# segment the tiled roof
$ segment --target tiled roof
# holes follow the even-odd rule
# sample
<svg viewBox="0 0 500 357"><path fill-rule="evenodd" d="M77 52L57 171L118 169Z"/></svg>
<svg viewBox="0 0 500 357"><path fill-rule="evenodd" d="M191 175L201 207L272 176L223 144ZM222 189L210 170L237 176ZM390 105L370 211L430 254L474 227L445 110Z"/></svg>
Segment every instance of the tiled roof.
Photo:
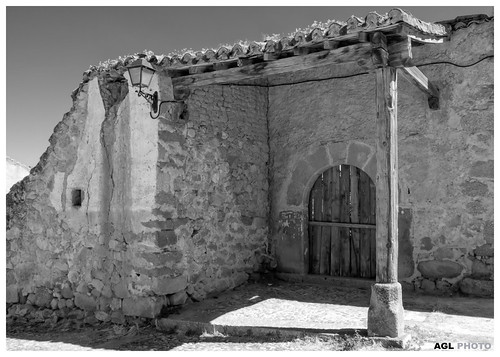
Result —
<svg viewBox="0 0 500 357"><path fill-rule="evenodd" d="M272 39L260 42L254 41L245 46L236 43L232 48L222 47L216 51L208 50L204 52L200 51L193 53L186 53L182 56L164 56L157 59L157 64L168 67L180 67L200 64L252 56L267 53L273 53L280 52L303 46L313 45L326 40L347 40L354 37L352 35L364 31L372 31L400 23L405 23L421 33L436 36L446 37L448 34L446 27L440 24L428 23L420 20L408 13L400 9L393 9L383 16L375 12L371 12L363 18L352 16L344 22L336 21L331 22L327 28L321 28L317 27L308 33L298 32L278 40Z"/></svg>
<svg viewBox="0 0 500 357"><path fill-rule="evenodd" d="M107 62L100 66L92 66L84 75L88 75L95 70L115 69L121 66L127 65L139 57L145 57L151 63L165 68L175 76L180 75L186 75L224 69L297 55L305 54L335 47L329 47L328 43L344 46L364 41L362 34L380 31L394 38L399 38L409 36L419 42L441 42L449 37L451 31L467 26L472 22L479 22L488 21L492 19L485 15L462 16L453 20L436 23L425 22L416 18L408 12L396 8L383 15L373 12L368 13L363 19L352 15L346 22L336 21L331 21L323 27L316 27L306 32L297 32L279 39L275 38L260 42L254 41L246 45L237 43L231 47L223 46L216 50L209 50L193 52L187 52L181 55L165 56L166 55L157 56L151 53L134 55Z"/></svg>

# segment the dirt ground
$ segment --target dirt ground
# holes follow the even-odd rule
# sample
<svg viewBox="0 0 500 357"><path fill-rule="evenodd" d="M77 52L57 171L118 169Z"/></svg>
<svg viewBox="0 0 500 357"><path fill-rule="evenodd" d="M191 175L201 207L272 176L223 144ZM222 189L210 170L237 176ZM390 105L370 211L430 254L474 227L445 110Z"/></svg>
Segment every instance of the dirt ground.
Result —
<svg viewBox="0 0 500 357"><path fill-rule="evenodd" d="M308 335L300 336L261 335L227 336L216 333L200 333L193 330L182 330L160 331L156 329L154 320L138 319L126 326L103 323L88 325L76 320L36 323L19 318L7 318L6 349L10 351L31 350L118 350L148 351L189 350L269 350L273 351L286 350L377 350L385 348L366 337L366 330L361 329L355 334ZM449 297L442 297L403 293L406 325L405 332L411 335L410 350L432 350L436 342L450 342L493 343L493 299L482 299L459 296ZM347 312L349 308L365 308L369 306L370 289L325 286L313 284L290 283L268 278L255 282L251 282L219 296L197 303L190 304L177 311L172 311L172 316L190 316L194 319L202 320L213 319L231 312L254 306L262 301L304 302L324 304L343 303Z"/></svg>

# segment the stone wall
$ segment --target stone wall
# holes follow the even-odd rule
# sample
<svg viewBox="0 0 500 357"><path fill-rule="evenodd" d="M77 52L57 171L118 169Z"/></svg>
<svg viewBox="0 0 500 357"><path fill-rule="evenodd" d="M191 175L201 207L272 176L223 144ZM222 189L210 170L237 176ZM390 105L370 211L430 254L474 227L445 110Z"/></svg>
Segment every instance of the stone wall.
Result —
<svg viewBox="0 0 500 357"><path fill-rule="evenodd" d="M83 83L73 92L73 106L54 130L49 147L31 173L7 194L7 233L6 237L7 303L26 304L67 314L69 309L80 309L88 319L123 322L126 316L156 317L165 307L199 299L242 283L274 255L282 272L307 273L307 208L309 192L319 174L334 164L356 165L376 180L374 75L365 74L349 78L327 79L328 69L306 71L269 80L270 88L259 86L215 85L193 90L183 103L163 103L158 120L150 119L148 102L134 94L123 66L86 72ZM420 68L441 90L441 109L430 111L425 95L401 78L398 85L400 209L399 220L399 276L406 288L434 293L457 291L490 297L493 285L493 56L493 21L471 24L454 32L449 43L425 46L429 63ZM161 98L172 99L170 80L161 73L153 78L152 90L159 90ZM299 77L315 81L288 84Z"/></svg>
<svg viewBox="0 0 500 357"><path fill-rule="evenodd" d="M419 68L441 89L441 108L435 111L429 109L425 95L400 76L398 82L399 185L400 193L399 238L399 277L407 288L436 293L455 291L460 288L463 292L491 296L493 284L493 21L479 24L475 23L454 32L449 42L441 45L426 45L428 64ZM269 117L271 161L271 251L276 254L279 269L284 272L307 273L308 267L307 209L309 192L319 174L329 167L341 164L355 165L367 172L374 182L376 177L375 144L375 77L372 73L354 77L318 80L303 83L276 85L269 89ZM302 74L301 78L322 78L319 72L312 70L307 74ZM283 76L274 83L287 82Z"/></svg>
<svg viewBox="0 0 500 357"><path fill-rule="evenodd" d="M238 285L247 280L247 275L267 250L268 221L268 200L267 163L269 157L267 142L267 89L248 87L224 86L209 86L193 91L186 102L183 119L172 120L160 118L159 137L159 157L157 170L156 217L158 226L157 243L163 250L175 246L183 255L184 268L189 278L188 293L197 300L209 293L215 293Z"/></svg>
<svg viewBox="0 0 500 357"><path fill-rule="evenodd" d="M184 103L164 104L158 121L150 119L148 102L133 93L124 68L90 73L73 94L74 105L57 126L50 140L51 144L29 176L15 186L7 197L7 303L18 303L64 311L74 308L82 309L89 318L122 322L126 316L155 317L165 306L183 304L188 298L203 299L206 294L234 287L246 281L248 273L258 268L259 257L266 252L268 211L266 90L253 88L217 87L197 91ZM152 87L167 97L169 88L167 79L162 75L153 77Z"/></svg>

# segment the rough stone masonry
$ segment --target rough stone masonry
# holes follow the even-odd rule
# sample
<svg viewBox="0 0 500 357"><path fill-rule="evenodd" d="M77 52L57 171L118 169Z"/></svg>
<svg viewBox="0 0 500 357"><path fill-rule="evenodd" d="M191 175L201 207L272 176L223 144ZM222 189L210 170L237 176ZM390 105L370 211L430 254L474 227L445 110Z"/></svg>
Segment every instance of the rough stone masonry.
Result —
<svg viewBox="0 0 500 357"><path fill-rule="evenodd" d="M480 23L457 23L449 41L439 45L425 47L427 62L421 69L440 89L440 110L430 110L425 95L401 77L398 81L399 190L399 280L405 289L441 294L460 292L482 296L493 296L493 162L493 21ZM311 69L308 73L292 74L295 81L304 82L287 86L284 77L270 82L269 107L271 166L270 170L271 218L271 249L278 261L278 269L285 272L304 274L307 270L308 231L307 226L309 193L318 175L330 167L345 164L361 168L376 182L375 79L371 73L348 78L329 79L330 73ZM307 82L308 77L316 80Z"/></svg>
<svg viewBox="0 0 500 357"><path fill-rule="evenodd" d="M124 315L150 317L158 316L163 306L183 304L188 297L197 301L209 294L241 285L262 259L266 249L268 229L267 134L267 90L256 88L210 87L196 90L184 105L163 105L160 120L150 120L148 104L139 99L123 76L125 68L92 75L75 91L73 108L56 127L50 140L51 145L29 176L12 190L8 198L7 264L7 303L27 302L42 307L76 307L88 311L101 311L100 318L122 321ZM163 91L161 80L156 86Z"/></svg>
<svg viewBox="0 0 500 357"><path fill-rule="evenodd" d="M326 79L329 73L310 70L268 78L267 86L210 85L193 90L184 102L163 104L158 121L149 119L149 105L132 91L123 63L106 69L96 68L85 73L83 81L73 94L73 106L54 130L49 147L29 176L13 187L7 197L7 304L16 304L22 312L36 307L61 311L79 309L99 320L121 322L127 316L156 317L165 306L181 304L240 285L272 257L282 272L308 274L304 261L307 247L307 205L310 188L320 173L334 165L347 164L361 168L375 181L376 170L373 77L366 75L340 79ZM404 288L432 293L451 293L455 291L482 296L493 295L493 25L492 21L472 22L454 30L448 43L428 49L428 65L421 68L441 89L441 108L430 112L425 95L401 79L399 85L399 164L400 168L399 277ZM163 97L171 95L167 79L161 73L153 78L152 90L159 90ZM291 84L310 78L326 78L320 81Z"/></svg>

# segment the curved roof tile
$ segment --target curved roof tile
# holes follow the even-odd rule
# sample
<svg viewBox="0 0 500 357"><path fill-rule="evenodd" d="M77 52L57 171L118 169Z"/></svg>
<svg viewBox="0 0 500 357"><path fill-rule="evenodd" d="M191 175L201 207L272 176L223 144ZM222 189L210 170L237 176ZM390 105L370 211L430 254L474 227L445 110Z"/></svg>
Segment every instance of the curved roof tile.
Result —
<svg viewBox="0 0 500 357"><path fill-rule="evenodd" d="M451 31L466 27L475 22L491 21L491 18L485 15L474 15L458 17L454 20L431 23L422 21L402 9L396 8L383 15L373 12L368 13L364 18L352 16L344 22L334 20L316 27L306 31L298 31L280 39L274 38L262 42L254 41L246 45L237 42L230 48L223 46L219 48L195 52L186 52L181 55L176 55L167 56L163 55L157 56L150 52L130 56L102 63L98 66L90 66L89 70L84 72L84 80L90 77L92 72L112 69L116 70L121 66L125 66L138 58L145 57L149 62L165 68L180 68L189 66L206 64L237 59L241 57L246 57L262 55L266 53L277 54L299 47L308 46L320 46L322 42L337 39L342 40L344 36L363 31L372 32L378 28L383 29L396 24L403 23L424 34L440 37L447 37Z"/></svg>

